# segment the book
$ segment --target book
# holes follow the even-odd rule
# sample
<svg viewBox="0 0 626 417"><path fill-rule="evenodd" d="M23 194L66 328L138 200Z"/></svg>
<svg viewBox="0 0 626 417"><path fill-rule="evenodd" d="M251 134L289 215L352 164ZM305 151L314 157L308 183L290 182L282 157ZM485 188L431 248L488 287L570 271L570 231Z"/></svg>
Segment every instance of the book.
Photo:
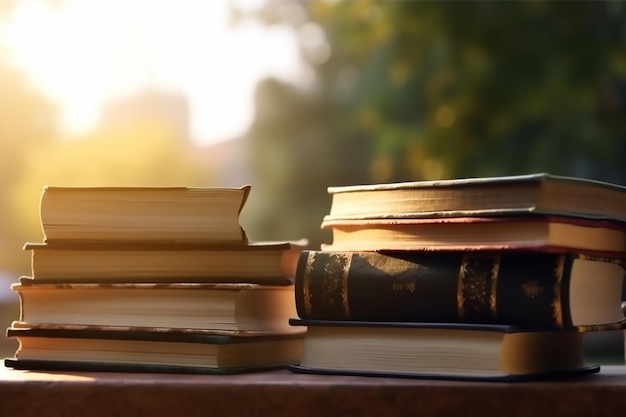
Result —
<svg viewBox="0 0 626 417"><path fill-rule="evenodd" d="M33 370L149 372L227 374L283 368L300 360L303 342L303 332L285 334L262 332L245 332L171 329L163 328L122 328L111 326L27 326L22 323L14 323L6 332L7 337L18 340L18 346L13 358L5 358L5 365L12 368Z"/></svg>
<svg viewBox="0 0 626 417"><path fill-rule="evenodd" d="M246 245L177 244L127 243L90 244L73 242L69 244L27 243L23 248L31 253L31 277L38 282L245 282L263 284L288 285L292 283L298 255L303 247L296 243L284 242L250 242Z"/></svg>
<svg viewBox="0 0 626 417"><path fill-rule="evenodd" d="M620 305L624 275L621 259L601 258L574 253L510 252L441 252L419 251L383 252L307 251L300 254L295 279L295 294L297 314L301 319L337 320L473 323L514 325L531 329L567 329L582 332L621 329L624 315Z"/></svg>
<svg viewBox="0 0 626 417"><path fill-rule="evenodd" d="M532 214L564 215L626 222L626 187L619 185L594 180L538 173L528 175L453 179L445 180L345 186L327 188L331 198L331 208L323 220L328 221L352 219L437 217L454 217Z"/></svg>
<svg viewBox="0 0 626 417"><path fill-rule="evenodd" d="M78 283L38 284L33 280L21 279L20 283L15 283L10 287L19 295L20 309L20 321L30 324L55 324L175 328L188 329L257 331L294 332L287 319L295 316L295 308L293 286L272 286L240 283L236 284L202 283L105 283L98 284Z"/></svg>
<svg viewBox="0 0 626 417"><path fill-rule="evenodd" d="M69 240L92 241L142 240L151 241L189 241L245 243L248 239L239 222L239 216L249 194L250 186L235 188L208 187L204 188L180 187L69 187L45 186L40 201L40 220L44 238L46 242Z"/></svg>
<svg viewBox="0 0 626 417"><path fill-rule="evenodd" d="M564 252L574 250L626 258L626 228L622 223L558 216L528 215L530 216L458 217L344 220L324 221L322 228L332 230L332 243L321 245L322 249L331 251L344 250L370 251L391 250L491 250L539 249Z"/></svg>
<svg viewBox="0 0 626 417"><path fill-rule="evenodd" d="M301 362L288 368L294 372L348 375L383 376L445 379L492 380L515 381L585 375L599 371L599 365L586 365L583 350L583 334L574 332L542 331L525 331L512 326L417 323L385 323L330 321L292 320L293 326L307 326Z"/></svg>

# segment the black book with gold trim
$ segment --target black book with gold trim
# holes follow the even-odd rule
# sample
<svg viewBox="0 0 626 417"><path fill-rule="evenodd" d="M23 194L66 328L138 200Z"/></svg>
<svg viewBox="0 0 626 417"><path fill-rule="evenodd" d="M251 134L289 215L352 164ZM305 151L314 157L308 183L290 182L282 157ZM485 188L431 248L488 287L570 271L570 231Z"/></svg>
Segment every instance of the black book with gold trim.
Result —
<svg viewBox="0 0 626 417"><path fill-rule="evenodd" d="M503 324L538 330L564 329L582 332L621 329L624 316L621 306L621 299L624 271L620 259L603 258L573 253L459 251L455 252L408 251L386 252L321 251L304 251L300 256L295 279L295 296L298 316L303 319L336 320Z"/></svg>

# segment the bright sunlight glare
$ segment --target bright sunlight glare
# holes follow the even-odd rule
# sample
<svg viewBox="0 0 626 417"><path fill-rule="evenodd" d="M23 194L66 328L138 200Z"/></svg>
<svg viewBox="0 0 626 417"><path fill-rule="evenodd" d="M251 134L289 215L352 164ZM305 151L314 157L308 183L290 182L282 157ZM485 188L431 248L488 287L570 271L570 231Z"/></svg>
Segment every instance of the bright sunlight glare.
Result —
<svg viewBox="0 0 626 417"><path fill-rule="evenodd" d="M285 27L269 26L247 21L234 26L229 25L228 0L136 0L120 1L90 0L62 0L54 2L42 0L25 0L17 2L6 32L6 39L13 63L28 73L36 86L60 105L63 116L62 125L71 135L88 131L97 125L103 104L112 99L125 97L149 88L180 92L187 96L190 106L190 130L193 142L204 144L227 139L244 132L253 118L253 93L255 84L264 77L273 76L294 82L299 71L297 43L291 31ZM248 9L256 7L264 0L237 0L237 4Z"/></svg>

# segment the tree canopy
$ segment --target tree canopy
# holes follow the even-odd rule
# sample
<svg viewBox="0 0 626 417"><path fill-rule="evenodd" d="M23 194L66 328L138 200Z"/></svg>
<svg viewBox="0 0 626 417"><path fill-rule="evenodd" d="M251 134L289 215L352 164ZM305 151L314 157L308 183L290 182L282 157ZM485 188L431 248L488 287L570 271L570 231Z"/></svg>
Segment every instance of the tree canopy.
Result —
<svg viewBox="0 0 626 417"><path fill-rule="evenodd" d="M249 134L256 154L256 174L266 185L265 218L274 211L283 215L263 232L277 237L298 234L325 239L321 232L304 225L318 225L330 205L325 187L332 185L544 172L626 183L626 171L621 163L626 155L626 47L626 6L618 2L503 2L315 1L303 2L270 1L254 18L273 24L290 24L300 40L302 55L308 62L313 81L310 88L300 88L274 79L260 84L257 96L257 116ZM303 216L311 221L289 222Z"/></svg>

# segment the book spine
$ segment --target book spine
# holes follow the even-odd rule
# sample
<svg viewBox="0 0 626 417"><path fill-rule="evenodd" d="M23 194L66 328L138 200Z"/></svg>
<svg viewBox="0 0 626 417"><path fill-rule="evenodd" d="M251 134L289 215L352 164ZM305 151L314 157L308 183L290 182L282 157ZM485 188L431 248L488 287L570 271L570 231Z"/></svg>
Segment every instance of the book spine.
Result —
<svg viewBox="0 0 626 417"><path fill-rule="evenodd" d="M391 253L371 252L305 251L300 255L295 278L295 292L297 312L301 319L330 320L450 322L457 323L511 324L521 327L543 329L573 329L569 311L569 278L574 255L553 253L523 253L395 252Z"/></svg>

